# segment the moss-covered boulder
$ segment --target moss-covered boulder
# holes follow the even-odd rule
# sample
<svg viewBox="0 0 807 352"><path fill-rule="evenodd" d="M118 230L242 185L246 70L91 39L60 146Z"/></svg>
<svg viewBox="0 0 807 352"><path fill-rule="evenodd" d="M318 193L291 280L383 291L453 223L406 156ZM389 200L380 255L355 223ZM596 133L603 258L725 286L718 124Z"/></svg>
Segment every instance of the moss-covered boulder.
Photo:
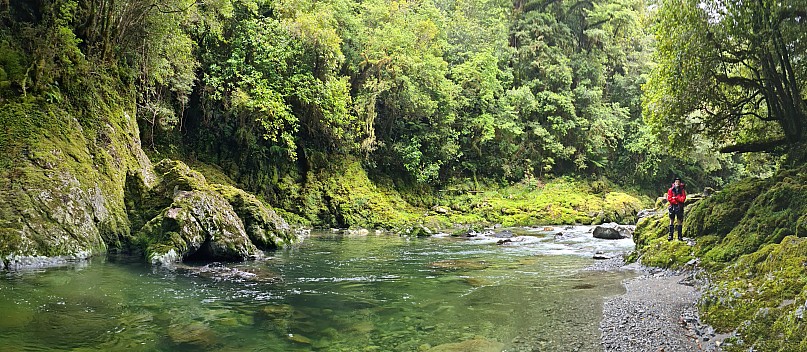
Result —
<svg viewBox="0 0 807 352"><path fill-rule="evenodd" d="M145 183L152 182L151 165L140 146L138 128L133 114L134 106L125 104L106 105L107 97L98 96L93 110L76 111L64 104L58 105L35 99L23 99L4 103L0 113L0 166L0 258L7 268L52 265L103 253L109 248L118 248L130 237L130 226L124 200L124 186L127 175L135 175Z"/></svg>
<svg viewBox="0 0 807 352"><path fill-rule="evenodd" d="M240 189L227 185L213 184L210 188L223 196L233 208L235 212L243 222L244 227L252 243L261 249L274 249L296 241L296 237L291 230L290 225L269 206L252 195Z"/></svg>
<svg viewBox="0 0 807 352"><path fill-rule="evenodd" d="M770 244L751 254L743 256L723 270L714 274L713 283L703 295L700 305L704 318L717 329L723 331L737 330L737 337L728 340L723 348L727 351L804 351L807 346L807 322L804 315L807 306L807 239L789 235L778 244Z"/></svg>
<svg viewBox="0 0 807 352"><path fill-rule="evenodd" d="M220 194L211 191L197 190L195 191L179 191L171 205L145 225L138 234L145 245L147 258L154 264L168 264L179 260L222 261L242 261L257 253L257 249L251 242L244 229L241 221L230 205Z"/></svg>
<svg viewBox="0 0 807 352"><path fill-rule="evenodd" d="M136 213L151 217L137 232L135 244L145 251L146 256L151 263L167 265L179 261L242 261L260 254L259 249L272 249L294 241L294 237L287 223L258 199L235 187L222 185L209 185L203 175L191 169L180 161L165 159L154 166L159 182L137 201L132 203Z"/></svg>

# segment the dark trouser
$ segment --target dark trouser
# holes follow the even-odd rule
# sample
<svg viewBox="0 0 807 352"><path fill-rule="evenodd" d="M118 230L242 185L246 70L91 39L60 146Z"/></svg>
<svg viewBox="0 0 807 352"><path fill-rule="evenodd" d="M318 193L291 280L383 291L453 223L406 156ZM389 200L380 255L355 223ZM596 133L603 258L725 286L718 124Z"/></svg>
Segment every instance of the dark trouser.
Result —
<svg viewBox="0 0 807 352"><path fill-rule="evenodd" d="M671 205L669 209L669 213L670 221L669 229L668 240L672 240L674 231L675 229L677 232L677 236L679 240L683 240L682 232L682 228L684 212L684 207L679 205ZM675 222L677 218L677 223Z"/></svg>

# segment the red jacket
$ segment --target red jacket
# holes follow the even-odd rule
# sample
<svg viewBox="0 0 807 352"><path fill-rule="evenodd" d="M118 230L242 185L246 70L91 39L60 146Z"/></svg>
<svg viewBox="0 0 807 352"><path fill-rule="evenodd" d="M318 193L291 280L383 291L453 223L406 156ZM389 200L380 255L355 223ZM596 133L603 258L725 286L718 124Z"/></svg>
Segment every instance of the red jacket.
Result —
<svg viewBox="0 0 807 352"><path fill-rule="evenodd" d="M669 189L667 193L667 199L669 203L673 205L680 204L684 204L686 199L686 192L683 183L679 188L681 189L676 193L674 190L674 186Z"/></svg>

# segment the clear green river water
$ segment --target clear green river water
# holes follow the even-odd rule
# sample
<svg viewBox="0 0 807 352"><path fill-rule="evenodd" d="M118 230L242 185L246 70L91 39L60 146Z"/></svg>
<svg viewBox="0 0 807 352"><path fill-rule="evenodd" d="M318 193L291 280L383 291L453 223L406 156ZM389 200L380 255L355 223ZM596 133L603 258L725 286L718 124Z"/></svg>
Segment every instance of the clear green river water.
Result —
<svg viewBox="0 0 807 352"><path fill-rule="evenodd" d="M512 231L529 236L515 238L512 243L497 245L498 239L408 238L389 235L349 236L327 232L315 233L294 247L269 254L267 259L237 264L180 267L174 270L150 267L137 258L100 258L59 268L0 272L0 351L558 351L601 351L599 326L604 299L625 292L621 282L634 273L583 270L594 263L592 255L596 250L608 253L626 252L632 248L630 240L611 241L592 239L587 227L564 229L562 237L525 228Z"/></svg>

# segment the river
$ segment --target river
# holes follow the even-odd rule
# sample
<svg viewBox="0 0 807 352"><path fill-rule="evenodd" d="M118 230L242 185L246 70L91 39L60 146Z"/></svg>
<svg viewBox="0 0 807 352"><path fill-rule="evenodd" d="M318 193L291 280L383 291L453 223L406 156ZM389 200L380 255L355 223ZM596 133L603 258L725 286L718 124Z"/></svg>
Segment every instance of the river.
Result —
<svg viewBox="0 0 807 352"><path fill-rule="evenodd" d="M0 271L0 345L3 351L113 351L569 351L600 351L599 325L604 299L625 292L620 282L636 274L629 272L584 270L595 262L591 257L597 250L611 255L632 250L632 240L601 240L592 238L587 226L546 229L509 229L517 235L511 243L497 244L501 239L487 237L467 239L449 237L411 238L388 235L349 235L333 232L314 232L300 244L270 254L265 259L235 264L180 267L174 270L151 267L134 258L116 256L96 259L58 268L6 272Z"/></svg>

